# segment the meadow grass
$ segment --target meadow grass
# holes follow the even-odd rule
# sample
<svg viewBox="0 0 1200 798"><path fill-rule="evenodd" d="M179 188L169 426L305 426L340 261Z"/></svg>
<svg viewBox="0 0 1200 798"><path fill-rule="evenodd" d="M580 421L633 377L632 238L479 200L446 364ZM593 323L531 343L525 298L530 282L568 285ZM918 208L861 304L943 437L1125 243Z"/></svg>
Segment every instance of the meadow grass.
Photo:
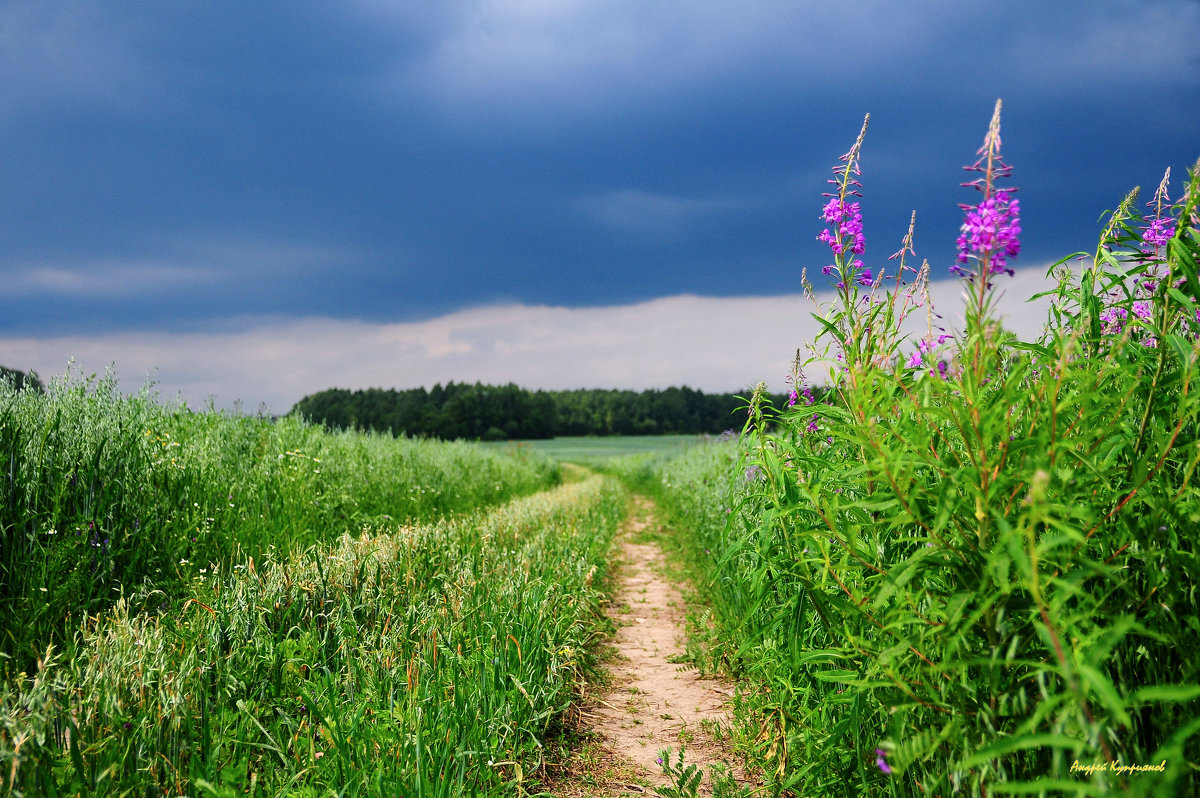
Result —
<svg viewBox="0 0 1200 798"><path fill-rule="evenodd" d="M399 439L384 435L330 433L292 417L277 419L189 409L183 404L162 405L149 395L129 397L117 393L114 380L69 376L53 381L45 394L0 381L0 573L0 676L30 669L48 642L64 643L79 618L110 606L123 594L137 604L155 590L173 596L203 569L226 568L239 558L331 540L375 521L426 521L502 502L560 482L559 466L529 451L493 452L468 444Z"/></svg>
<svg viewBox="0 0 1200 798"><path fill-rule="evenodd" d="M611 544L626 497L613 480L597 476L511 502L497 509L419 526L373 525L352 536L284 554L274 550L190 580L186 596L161 612L139 612L123 600L109 613L89 619L67 651L48 650L33 678L19 676L0 692L0 791L20 795L117 794L164 795L509 795L537 786L546 740L591 668L587 647L603 622L597 607Z"/></svg>

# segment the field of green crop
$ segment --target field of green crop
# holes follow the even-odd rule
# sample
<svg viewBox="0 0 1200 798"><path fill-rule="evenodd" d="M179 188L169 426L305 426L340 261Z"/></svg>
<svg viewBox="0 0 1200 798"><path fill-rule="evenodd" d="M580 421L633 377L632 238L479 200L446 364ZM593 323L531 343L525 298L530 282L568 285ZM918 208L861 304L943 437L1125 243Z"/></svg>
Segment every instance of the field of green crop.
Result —
<svg viewBox="0 0 1200 798"><path fill-rule="evenodd" d="M623 436L616 435L600 437L562 437L540 440L486 443L482 445L491 450L513 452L531 451L556 461L589 464L599 464L614 458L640 454L680 453L689 447L708 440L708 436L688 435L657 435Z"/></svg>
<svg viewBox="0 0 1200 798"><path fill-rule="evenodd" d="M297 423L194 412L116 395L108 384L59 383L46 395L0 387L4 439L10 455L4 518L5 681L0 689L0 793L22 795L133 794L178 795L298 794L508 794L535 776L544 745L591 665L588 644L601 623L596 604L625 496L613 480L595 476L558 487L559 467L529 452L488 452L474 446L323 432Z"/></svg>

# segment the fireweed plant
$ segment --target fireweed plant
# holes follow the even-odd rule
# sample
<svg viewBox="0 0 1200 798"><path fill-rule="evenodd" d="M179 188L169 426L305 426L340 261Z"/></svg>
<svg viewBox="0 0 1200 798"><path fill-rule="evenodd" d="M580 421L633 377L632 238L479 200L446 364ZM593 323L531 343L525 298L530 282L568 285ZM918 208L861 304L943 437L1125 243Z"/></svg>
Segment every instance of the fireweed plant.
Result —
<svg viewBox="0 0 1200 798"><path fill-rule="evenodd" d="M1197 543L1200 502L1193 478L1200 459L1197 388L1200 162L1173 205L1165 178L1141 220L1134 191L1109 218L1094 256L1071 256L1050 267L1058 282L1045 331L1038 340L1020 341L995 319L992 303L1019 252L1020 210L1001 151L999 102L975 164L977 204L965 206L958 261L951 267L967 297L963 330L942 330L924 289L930 266L913 269L911 227L890 280L865 266L858 197L863 133L839 162L823 214L837 288L834 306L818 314L826 347L794 370L793 397L803 396L803 368L828 367L829 402L797 401L768 429L758 393L751 401L740 461L730 470L727 521L696 536L715 561L714 602L728 628L711 656L757 685L740 697L741 740L780 789L803 795L1200 794L1200 600ZM923 337L900 325L918 310L927 318ZM1120 771L1118 765L1162 766L1155 771Z"/></svg>

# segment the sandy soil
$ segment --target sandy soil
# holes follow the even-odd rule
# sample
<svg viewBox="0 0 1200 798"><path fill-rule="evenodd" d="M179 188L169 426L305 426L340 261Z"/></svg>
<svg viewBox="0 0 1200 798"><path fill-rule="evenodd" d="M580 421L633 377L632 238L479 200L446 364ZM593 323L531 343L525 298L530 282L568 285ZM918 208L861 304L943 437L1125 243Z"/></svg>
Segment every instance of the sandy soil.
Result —
<svg viewBox="0 0 1200 798"><path fill-rule="evenodd" d="M653 794L653 787L669 783L656 760L661 749L686 747L685 762L705 766L728 762L728 753L713 736L714 724L726 723L731 688L714 679L702 679L684 662L682 646L684 611L680 590L663 576L664 558L657 544L633 542L652 520L653 505L638 496L621 538L616 588L608 613L618 628L614 641L615 655L609 665L611 676L608 691L593 697L581 711L584 736L592 741L584 761L573 764L573 776L556 795L617 796ZM706 775L699 794L712 795Z"/></svg>

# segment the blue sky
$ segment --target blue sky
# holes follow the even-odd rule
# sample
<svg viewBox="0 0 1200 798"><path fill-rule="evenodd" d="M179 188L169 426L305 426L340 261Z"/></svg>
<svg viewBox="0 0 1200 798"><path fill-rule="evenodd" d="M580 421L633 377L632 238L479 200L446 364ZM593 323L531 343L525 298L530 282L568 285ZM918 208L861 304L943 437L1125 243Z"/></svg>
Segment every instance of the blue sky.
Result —
<svg viewBox="0 0 1200 798"><path fill-rule="evenodd" d="M1200 153L1200 3L1193 0L1098 0L1091 2L758 2L563 0L250 4L7 0L0 4L0 347L0 364L59 375L73 356L85 372L113 364L131 389L155 372L162 394L286 409L304 394L325 387L410 386L450 380L516 381L534 387L647 387L677 384L731 391L760 379L779 384L795 349L813 332L796 298L802 266L814 273L828 261L817 236L824 180L871 112L862 158L868 266L897 250L912 211L917 211L916 251L941 276L952 263L961 202L974 201L960 166L973 160L997 98L1004 98L1003 145L1022 199L1023 266L1040 273L1055 258L1094 247L1098 216L1138 184L1146 201L1168 166L1177 189ZM439 341L415 351L386 341Z"/></svg>

